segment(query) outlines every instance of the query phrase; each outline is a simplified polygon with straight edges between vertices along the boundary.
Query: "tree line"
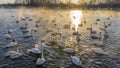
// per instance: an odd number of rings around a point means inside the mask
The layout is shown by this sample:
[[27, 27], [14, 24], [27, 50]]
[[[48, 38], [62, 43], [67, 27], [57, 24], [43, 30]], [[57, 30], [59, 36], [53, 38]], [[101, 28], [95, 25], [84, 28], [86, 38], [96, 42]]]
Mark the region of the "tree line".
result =
[[119, 9], [120, 5], [120, 0], [78, 0], [78, 4], [75, 4], [70, 1], [72, 0], [63, 0], [67, 2], [63, 3], [62, 0], [15, 0], [14, 4], [10, 4], [8, 5], [17, 6], [21, 6], [36, 7], [64, 7], [62, 8], [66, 7], [75, 8], [73, 7], [86, 8], [90, 8], [91, 7], [96, 8], [100, 7], [103, 8], [107, 7], [105, 8], [112, 7], [110, 8], [114, 7], [118, 7]]

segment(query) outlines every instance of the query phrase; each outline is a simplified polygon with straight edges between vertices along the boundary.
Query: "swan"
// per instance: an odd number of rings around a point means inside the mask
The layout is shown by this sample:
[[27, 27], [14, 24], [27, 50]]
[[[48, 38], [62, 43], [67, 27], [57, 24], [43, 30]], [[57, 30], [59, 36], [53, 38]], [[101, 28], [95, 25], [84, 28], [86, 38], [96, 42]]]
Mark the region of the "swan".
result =
[[99, 48], [92, 48], [92, 49], [95, 53], [100, 54], [106, 55], [107, 54], [103, 49]]
[[12, 56], [11, 55], [16, 53], [16, 51], [10, 51], [6, 53], [5, 56], [6, 57]]
[[8, 33], [9, 34], [10, 34], [14, 31], [11, 29], [7, 31]]
[[100, 39], [102, 37], [98, 34], [92, 34], [91, 37], [93, 39]]
[[38, 58], [36, 62], [36, 65], [41, 65], [45, 63], [45, 59], [43, 58]]
[[44, 48], [42, 47], [44, 47], [42, 43], [41, 51], [42, 49], [42, 54], [41, 58], [38, 58], [35, 64], [38, 66], [39, 65], [43, 65], [45, 62], [46, 61], [44, 57], [43, 52]]
[[79, 67], [81, 67], [82, 63], [82, 62], [78, 57], [72, 56], [70, 57], [73, 64]]
[[42, 45], [36, 44], [35, 43], [35, 48], [29, 49], [27, 51], [29, 55], [29, 53], [40, 54], [41, 53], [40, 46]]
[[[82, 63], [82, 62], [78, 56], [76, 56], [78, 57], [74, 56], [69, 57], [71, 58], [71, 62], [78, 67], [81, 67]], [[78, 47], [78, 52], [79, 50], [79, 45], [81, 38], [80, 39], [80, 34], [78, 34], [77, 36], [76, 34], [76, 39]]]
[[5, 54], [5, 57], [10, 57], [11, 59], [15, 59], [19, 58], [24, 54], [20, 53], [19, 48], [17, 48], [17, 51], [10, 51]]
[[7, 48], [16, 46], [17, 45], [18, 45], [17, 41], [15, 40], [14, 40], [5, 46], [7, 47]]
[[90, 28], [90, 34], [96, 34], [97, 33], [94, 29], [93, 31], [92, 25], [91, 23]]
[[95, 33], [97, 34], [92, 34], [91, 37], [93, 39], [99, 39], [99, 41], [101, 41], [102, 35], [101, 31], [99, 34]]
[[23, 54], [17, 52], [13, 54], [10, 56], [11, 59], [15, 59], [20, 58]]
[[104, 33], [104, 37], [105, 39], [109, 37], [109, 35], [107, 31], [105, 29]]
[[100, 46], [104, 46], [104, 42], [101, 40], [97, 40], [92, 43], [95, 45]]
[[69, 53], [75, 53], [75, 50], [71, 48], [64, 48], [63, 51]]
[[10, 40], [11, 39], [11, 35], [9, 34], [5, 34], [5, 38], [6, 40]]

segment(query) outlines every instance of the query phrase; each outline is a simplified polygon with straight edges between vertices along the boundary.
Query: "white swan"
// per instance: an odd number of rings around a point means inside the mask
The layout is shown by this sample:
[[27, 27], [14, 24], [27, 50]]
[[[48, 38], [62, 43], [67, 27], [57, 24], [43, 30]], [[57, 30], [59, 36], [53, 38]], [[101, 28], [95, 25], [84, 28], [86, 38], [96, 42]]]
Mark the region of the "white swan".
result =
[[64, 48], [63, 51], [69, 53], [75, 53], [75, 50], [71, 48]]
[[93, 51], [98, 54], [105, 54], [106, 55], [107, 54], [103, 49], [99, 48], [92, 48]]
[[11, 59], [15, 59], [19, 58], [24, 54], [20, 53], [20, 52], [18, 48], [17, 47], [17, 51], [10, 51], [5, 54], [5, 57], [10, 57]]
[[9, 34], [5, 34], [5, 36], [4, 36], [6, 40], [10, 40], [11, 39], [11, 35]]
[[15, 59], [20, 58], [23, 54], [17, 52], [13, 54], [10, 56], [11, 59]]
[[98, 41], [94, 41], [93, 44], [99, 46], [104, 46], [104, 42], [101, 40], [96, 40]]
[[13, 30], [11, 29], [9, 30], [8, 31], [9, 34], [13, 32]]
[[96, 34], [97, 33], [94, 29], [93, 31], [92, 25], [91, 23], [90, 28], [90, 34]]
[[10, 51], [8, 52], [3, 56], [7, 57], [11, 56], [11, 55], [16, 53], [16, 51]]
[[45, 59], [43, 58], [38, 58], [36, 62], [36, 65], [41, 65], [45, 63]]
[[91, 37], [93, 39], [98, 39], [102, 37], [98, 34], [92, 34]]
[[105, 30], [104, 33], [104, 38], [108, 38], [109, 36], [108, 32]]
[[82, 61], [77, 57], [73, 56], [71, 56], [71, 60], [73, 64], [79, 67], [82, 65]]
[[42, 44], [41, 51], [42, 49], [42, 54], [41, 58], [38, 58], [35, 64], [38, 65], [43, 65], [45, 63], [45, 59], [43, 53], [44, 48], [42, 47], [44, 47], [43, 44], [42, 42]]
[[35, 48], [29, 49], [27, 51], [29, 55], [29, 53], [40, 54], [41, 52], [41, 48], [40, 50], [41, 46], [42, 45], [36, 44], [35, 43]]
[[18, 44], [17, 41], [13, 41], [11, 42], [5, 46], [7, 47], [7, 48], [16, 46]]

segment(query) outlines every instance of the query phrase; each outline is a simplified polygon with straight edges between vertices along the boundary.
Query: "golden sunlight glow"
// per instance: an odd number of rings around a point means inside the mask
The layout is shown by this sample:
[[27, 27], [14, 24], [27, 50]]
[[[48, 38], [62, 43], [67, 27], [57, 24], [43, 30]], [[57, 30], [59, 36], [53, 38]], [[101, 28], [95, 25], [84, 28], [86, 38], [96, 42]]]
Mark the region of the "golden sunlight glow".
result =
[[71, 0], [71, 3], [78, 4], [79, 2], [79, 0]]
[[16, 11], [19, 13], [17, 13], [19, 17], [19, 18], [24, 16], [24, 9], [26, 8], [22, 7], [21, 6], [20, 10]]
[[75, 27], [75, 31], [79, 30], [78, 29], [78, 25], [81, 24], [81, 20], [83, 15], [81, 11], [77, 10], [73, 10], [75, 11], [71, 11], [71, 15], [70, 18], [71, 16], [71, 21], [72, 23]]

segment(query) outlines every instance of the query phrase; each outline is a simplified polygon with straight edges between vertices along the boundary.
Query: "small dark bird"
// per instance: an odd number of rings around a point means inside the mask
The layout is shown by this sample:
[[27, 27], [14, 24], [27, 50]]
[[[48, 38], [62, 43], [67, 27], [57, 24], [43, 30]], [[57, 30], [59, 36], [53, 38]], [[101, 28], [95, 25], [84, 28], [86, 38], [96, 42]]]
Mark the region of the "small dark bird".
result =
[[96, 19], [96, 21], [100, 21], [100, 19]]
[[16, 23], [19, 23], [18, 19], [17, 21], [16, 19]]
[[80, 24], [79, 27], [83, 27], [83, 24]]
[[106, 22], [104, 22], [104, 28], [108, 28], [108, 25], [107, 27]]
[[77, 17], [73, 16], [74, 19], [77, 19], [75, 18]]
[[86, 24], [87, 22], [85, 18], [84, 17], [84, 22], [82, 23]]
[[93, 31], [92, 25], [91, 23], [90, 28], [90, 34], [96, 34], [97, 33], [94, 29]]
[[108, 32], [105, 30], [104, 37], [104, 39], [107, 39], [109, 36]]
[[110, 18], [105, 18], [108, 20], [110, 20]]
[[29, 18], [29, 21], [33, 21], [32, 17], [30, 20]]
[[25, 21], [25, 18], [21, 18], [21, 20]]
[[32, 38], [34, 36], [31, 35], [27, 35], [29, 36], [24, 36], [24, 38]]
[[20, 27], [21, 30], [27, 29], [27, 27]]
[[13, 15], [10, 17], [15, 17]]
[[23, 34], [28, 33], [30, 32], [27, 30], [23, 30], [22, 32]]
[[35, 25], [38, 29], [39, 25], [38, 24]]
[[95, 24], [97, 25], [99, 23], [96, 22]]
[[111, 22], [107, 25], [110, 26], [111, 26]]

